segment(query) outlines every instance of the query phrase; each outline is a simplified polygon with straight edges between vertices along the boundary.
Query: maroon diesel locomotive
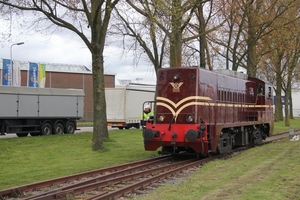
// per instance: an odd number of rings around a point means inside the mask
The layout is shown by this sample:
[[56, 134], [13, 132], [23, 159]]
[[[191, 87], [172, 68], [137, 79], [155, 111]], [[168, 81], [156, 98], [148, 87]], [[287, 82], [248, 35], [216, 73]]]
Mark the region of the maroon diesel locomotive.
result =
[[229, 151], [234, 147], [260, 143], [273, 132], [273, 98], [272, 85], [256, 78], [249, 78], [244, 74], [238, 72], [226, 70], [222, 70], [222, 72], [211, 71], [196, 67], [181, 67], [179, 68], [165, 68], [158, 71], [156, 91], [157, 93], [155, 104], [155, 115], [153, 121], [148, 121], [143, 131], [143, 135], [145, 144], [145, 150], [150, 151], [154, 151], [161, 147], [161, 154], [192, 153], [205, 155], [214, 152], [225, 153]]

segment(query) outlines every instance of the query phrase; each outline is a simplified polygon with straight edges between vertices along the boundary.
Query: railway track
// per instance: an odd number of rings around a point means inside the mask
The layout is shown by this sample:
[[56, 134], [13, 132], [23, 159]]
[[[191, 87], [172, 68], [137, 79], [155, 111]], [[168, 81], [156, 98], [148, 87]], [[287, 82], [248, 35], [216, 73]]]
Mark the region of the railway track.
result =
[[[68, 199], [85, 199], [89, 200], [102, 199], [114, 199], [144, 188], [152, 184], [168, 178], [186, 170], [193, 168], [198, 168], [205, 163], [215, 159], [224, 158], [228, 157], [228, 154], [216, 155], [199, 160], [195, 158], [191, 159], [176, 157], [164, 156], [121, 165], [68, 176], [30, 184], [0, 191], [0, 200], [17, 199], [37, 200]], [[263, 143], [269, 143], [279, 140], [288, 136], [288, 133], [284, 133], [270, 138]], [[231, 154], [249, 148], [247, 147], [242, 147], [233, 150]]]

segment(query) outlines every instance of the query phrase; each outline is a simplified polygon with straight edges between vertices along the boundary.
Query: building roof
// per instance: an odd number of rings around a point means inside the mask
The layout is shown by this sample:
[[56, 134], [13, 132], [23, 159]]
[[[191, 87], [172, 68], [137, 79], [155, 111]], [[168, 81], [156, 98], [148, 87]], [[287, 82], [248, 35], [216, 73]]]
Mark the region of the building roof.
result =
[[[66, 72], [91, 72], [91, 69], [90, 69], [84, 65], [74, 65], [70, 64], [52, 63], [37, 63], [40, 64], [45, 64], [46, 66], [46, 71]], [[21, 65], [21, 70], [28, 70], [29, 68], [29, 62], [19, 61]]]
[[[47, 63], [37, 62], [35, 63], [41, 64], [45, 64], [46, 66], [46, 72], [53, 72], [70, 73], [77, 73], [92, 74], [92, 70], [84, 65], [67, 64], [57, 63]], [[29, 70], [29, 61], [22, 61], [14, 60], [14, 62], [19, 62], [20, 64], [20, 70]], [[0, 65], [0, 69], [3, 69], [3, 63], [1, 60]], [[111, 75], [115, 76], [117, 74], [111, 73], [107, 74], [106, 72], [105, 75]]]

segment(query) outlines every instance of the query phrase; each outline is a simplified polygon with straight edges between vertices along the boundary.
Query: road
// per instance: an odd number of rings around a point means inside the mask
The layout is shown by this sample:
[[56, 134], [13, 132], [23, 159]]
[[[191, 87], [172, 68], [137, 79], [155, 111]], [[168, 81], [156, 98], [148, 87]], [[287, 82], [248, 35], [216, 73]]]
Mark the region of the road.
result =
[[[81, 130], [77, 130], [76, 129], [75, 134], [77, 133], [86, 132], [91, 132], [93, 131], [93, 127], [79, 127], [77, 128]], [[5, 138], [14, 138], [18, 136], [15, 134], [7, 134], [5, 135], [0, 135], [0, 139]], [[108, 130], [115, 130], [113, 129], [110, 127], [108, 127]], [[114, 129], [116, 130], [118, 129]]]

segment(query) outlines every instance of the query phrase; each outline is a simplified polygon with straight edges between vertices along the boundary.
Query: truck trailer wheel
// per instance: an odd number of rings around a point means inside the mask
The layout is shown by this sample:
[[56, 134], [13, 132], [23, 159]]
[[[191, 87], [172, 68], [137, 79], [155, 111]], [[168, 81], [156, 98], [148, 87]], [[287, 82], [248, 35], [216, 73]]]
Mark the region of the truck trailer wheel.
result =
[[45, 123], [42, 125], [41, 134], [42, 135], [51, 135], [52, 133], [52, 127], [50, 123]]
[[136, 124], [133, 126], [137, 129], [140, 129], [140, 124], [138, 124], [140, 123]]
[[19, 137], [25, 137], [29, 134], [27, 133], [17, 133], [15, 134]]
[[70, 122], [67, 122], [65, 130], [65, 133], [69, 134], [73, 134], [75, 131], [75, 124], [73, 122], [69, 121]]
[[62, 123], [56, 123], [54, 127], [54, 134], [63, 134], [64, 132], [64, 128]]
[[39, 136], [41, 134], [39, 133], [30, 133], [31, 136]]

